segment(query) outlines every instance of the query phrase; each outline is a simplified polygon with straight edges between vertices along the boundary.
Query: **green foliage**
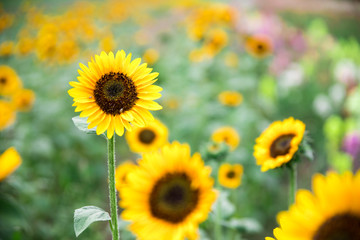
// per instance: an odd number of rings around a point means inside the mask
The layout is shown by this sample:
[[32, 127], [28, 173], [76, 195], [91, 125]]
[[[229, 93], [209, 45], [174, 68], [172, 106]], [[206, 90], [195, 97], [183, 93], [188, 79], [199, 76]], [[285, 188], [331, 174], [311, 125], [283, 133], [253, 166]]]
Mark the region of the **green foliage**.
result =
[[86, 228], [87, 230], [88, 226], [94, 222], [101, 221], [111, 221], [111, 218], [109, 214], [100, 208], [99, 208], [95, 206], [85, 206], [83, 207], [75, 210], [74, 215], [74, 228], [76, 236], [77, 238]]

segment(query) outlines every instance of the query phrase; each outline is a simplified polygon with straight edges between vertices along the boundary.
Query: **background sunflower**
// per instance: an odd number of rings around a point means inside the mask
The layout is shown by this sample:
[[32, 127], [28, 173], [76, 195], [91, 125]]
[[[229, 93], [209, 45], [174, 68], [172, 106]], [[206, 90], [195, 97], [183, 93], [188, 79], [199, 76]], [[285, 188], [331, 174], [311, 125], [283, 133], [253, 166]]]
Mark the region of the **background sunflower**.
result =
[[151, 122], [145, 127], [135, 127], [132, 131], [125, 134], [126, 139], [131, 151], [141, 153], [153, 151], [158, 149], [164, 145], [168, 142], [168, 130], [166, 126], [157, 119]]

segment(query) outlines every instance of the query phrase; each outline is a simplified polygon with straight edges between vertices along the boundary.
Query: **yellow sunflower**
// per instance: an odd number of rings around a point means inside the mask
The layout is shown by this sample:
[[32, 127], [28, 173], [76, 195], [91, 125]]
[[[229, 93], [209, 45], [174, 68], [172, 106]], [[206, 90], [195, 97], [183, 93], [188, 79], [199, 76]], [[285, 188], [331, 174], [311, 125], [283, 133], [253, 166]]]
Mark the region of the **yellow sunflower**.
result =
[[32, 107], [35, 100], [35, 95], [33, 91], [28, 89], [22, 89], [18, 91], [12, 96], [12, 102], [17, 110], [22, 111], [29, 111]]
[[120, 191], [121, 187], [128, 182], [127, 181], [127, 176], [129, 172], [133, 170], [136, 166], [133, 162], [129, 161], [126, 161], [124, 162], [116, 168], [115, 175], [115, 180], [116, 188], [119, 192]]
[[254, 147], [254, 156], [256, 159], [257, 165], [261, 165], [261, 171], [265, 171], [279, 167], [288, 162], [293, 158], [293, 156], [298, 149], [299, 145], [302, 141], [305, 130], [305, 124], [299, 120], [295, 120], [295, 119], [291, 117], [282, 121], [277, 121], [272, 123], [256, 140], [256, 144]]
[[117, 52], [115, 57], [111, 51], [108, 55], [104, 51], [100, 55], [95, 55], [95, 60], [93, 59], [88, 63], [89, 67], [80, 64], [81, 70], [79, 72], [78, 82], [69, 82], [73, 88], [68, 91], [69, 95], [74, 98], [74, 103], [76, 113], [81, 111], [80, 117], [87, 117], [88, 127], [90, 129], [97, 126], [96, 132], [98, 135], [107, 131], [107, 137], [111, 139], [115, 131], [117, 135], [122, 136], [124, 132], [124, 126], [128, 131], [132, 131], [132, 125], [139, 127], [144, 127], [150, 121], [154, 120], [153, 115], [147, 110], [159, 110], [163, 108], [157, 103], [152, 101], [161, 97], [160, 91], [163, 89], [158, 86], [152, 85], [157, 79], [158, 73], [151, 73], [152, 69], [147, 67], [146, 63], [139, 65], [142, 59], [138, 58], [131, 62], [131, 52], [127, 57], [123, 50]]
[[18, 76], [14, 70], [10, 67], [5, 65], [1, 65], [0, 68], [0, 95], [4, 95], [8, 96], [14, 94], [17, 90], [21, 89], [22, 85], [20, 78]]
[[235, 91], [223, 91], [218, 95], [218, 99], [220, 102], [221, 103], [226, 106], [237, 106], [241, 104], [243, 100], [243, 95]]
[[234, 164], [232, 165], [228, 163], [225, 163], [220, 166], [218, 173], [218, 179], [220, 184], [225, 187], [230, 188], [236, 188], [241, 185], [241, 180], [243, 172], [243, 166], [240, 164]]
[[0, 181], [1, 181], [11, 174], [13, 172], [20, 166], [22, 161], [20, 156], [13, 146], [12, 148], [8, 148], [4, 153], [0, 155]]
[[253, 56], [259, 58], [263, 58], [269, 55], [273, 50], [273, 48], [271, 40], [268, 36], [264, 35], [253, 35], [255, 36], [248, 37], [246, 40], [245, 47], [248, 53]]
[[146, 127], [136, 127], [130, 132], [126, 132], [125, 136], [131, 150], [131, 151], [139, 153], [148, 152], [153, 151], [158, 149], [164, 145], [168, 142], [168, 131], [167, 127], [158, 120], [154, 120], [154, 121], [149, 123]]
[[225, 142], [228, 146], [229, 144], [230, 149], [233, 150], [239, 145], [240, 141], [240, 137], [236, 130], [234, 128], [227, 126], [219, 128], [213, 132], [212, 137], [211, 137], [213, 141], [218, 143]]
[[[340, 175], [334, 172], [329, 173], [326, 177], [320, 174], [316, 174], [313, 178], [312, 187], [313, 193], [307, 190], [298, 190], [296, 197], [296, 202], [292, 205], [288, 211], [280, 212], [277, 217], [280, 227], [273, 230], [277, 240], [356, 240], [360, 239], [360, 170], [354, 175], [349, 172]], [[267, 240], [273, 239], [268, 236]]]
[[181, 240], [185, 238], [192, 239], [198, 239], [198, 224], [206, 219], [212, 205], [216, 198], [216, 193], [213, 187], [213, 180], [210, 176], [211, 168], [205, 166], [198, 152], [191, 156], [189, 145], [176, 142], [163, 146], [160, 151], [143, 154], [143, 159], [139, 161], [139, 166], [128, 175], [128, 184], [122, 188], [120, 205], [124, 210], [121, 215], [123, 219], [131, 221], [130, 230], [136, 234], [139, 239], [155, 240], [164, 239]]
[[0, 100], [0, 131], [3, 130], [11, 125], [15, 122], [16, 117], [16, 113], [13, 108], [12, 104], [6, 101]]
[[152, 65], [158, 61], [159, 57], [159, 53], [156, 49], [150, 48], [148, 49], [144, 52], [143, 57], [144, 61], [146, 62], [150, 65]]

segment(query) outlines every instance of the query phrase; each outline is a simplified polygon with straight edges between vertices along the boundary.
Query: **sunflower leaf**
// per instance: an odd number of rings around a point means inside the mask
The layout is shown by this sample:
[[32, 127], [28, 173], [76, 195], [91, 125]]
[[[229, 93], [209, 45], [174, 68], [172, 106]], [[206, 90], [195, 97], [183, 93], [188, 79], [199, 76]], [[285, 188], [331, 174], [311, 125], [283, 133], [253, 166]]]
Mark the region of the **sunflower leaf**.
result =
[[110, 221], [111, 219], [109, 213], [95, 206], [85, 206], [83, 207], [75, 210], [74, 215], [74, 228], [76, 236], [77, 237], [92, 223], [98, 221]]
[[96, 128], [94, 128], [88, 129], [88, 125], [90, 125], [86, 122], [87, 120], [87, 118], [82, 118], [78, 116], [74, 117], [73, 116], [72, 120], [75, 126], [80, 130], [88, 134], [96, 134]]

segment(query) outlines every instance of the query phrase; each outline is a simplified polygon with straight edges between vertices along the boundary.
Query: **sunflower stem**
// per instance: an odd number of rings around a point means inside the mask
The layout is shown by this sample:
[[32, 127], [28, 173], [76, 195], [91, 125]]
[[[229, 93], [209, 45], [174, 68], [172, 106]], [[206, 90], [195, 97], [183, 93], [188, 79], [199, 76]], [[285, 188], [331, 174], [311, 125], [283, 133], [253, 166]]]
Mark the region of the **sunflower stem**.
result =
[[[215, 215], [216, 213], [215, 221], [214, 232], [215, 236], [215, 240], [219, 240], [223, 239], [222, 232], [222, 228], [221, 223], [222, 219], [221, 210], [221, 203], [218, 198], [216, 202]], [[217, 182], [218, 189], [220, 189], [220, 187], [218, 183]], [[221, 190], [220, 192], [219, 190], [219, 195], [220, 195]]]
[[109, 193], [110, 203], [111, 223], [111, 227], [113, 240], [119, 240], [118, 226], [117, 217], [117, 201], [115, 183], [115, 136], [111, 137], [113, 138], [107, 140], [108, 156], [108, 171]]
[[290, 166], [289, 171], [290, 169], [290, 177], [289, 194], [289, 208], [295, 201], [295, 197], [297, 186], [297, 167], [296, 163], [294, 163]]

